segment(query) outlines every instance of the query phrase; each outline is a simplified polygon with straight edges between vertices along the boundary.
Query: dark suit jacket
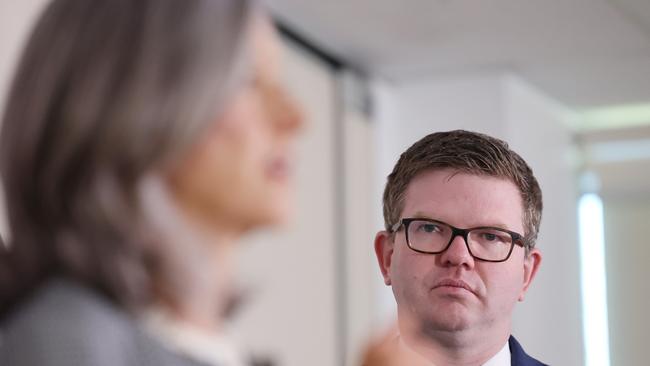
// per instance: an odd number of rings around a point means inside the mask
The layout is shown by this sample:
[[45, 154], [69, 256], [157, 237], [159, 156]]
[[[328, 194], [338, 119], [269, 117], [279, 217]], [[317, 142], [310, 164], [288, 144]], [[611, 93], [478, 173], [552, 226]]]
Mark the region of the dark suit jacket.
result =
[[526, 354], [521, 346], [516, 339], [512, 336], [510, 336], [509, 341], [509, 345], [511, 356], [511, 366], [548, 366], [534, 359]]
[[132, 318], [108, 301], [92, 291], [65, 280], [52, 280], [37, 292], [0, 324], [0, 365], [23, 366], [203, 366], [203, 365], [169, 351], [158, 342], [141, 331]]

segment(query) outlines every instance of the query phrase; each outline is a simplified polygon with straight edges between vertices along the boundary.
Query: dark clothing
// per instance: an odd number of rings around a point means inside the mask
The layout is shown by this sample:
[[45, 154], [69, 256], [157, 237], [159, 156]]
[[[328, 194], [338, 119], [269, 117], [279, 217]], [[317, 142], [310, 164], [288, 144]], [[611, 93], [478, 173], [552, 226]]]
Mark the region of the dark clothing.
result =
[[542, 363], [531, 357], [527, 355], [521, 346], [516, 339], [512, 336], [510, 336], [509, 341], [509, 347], [511, 355], [511, 366], [546, 366], [548, 365]]

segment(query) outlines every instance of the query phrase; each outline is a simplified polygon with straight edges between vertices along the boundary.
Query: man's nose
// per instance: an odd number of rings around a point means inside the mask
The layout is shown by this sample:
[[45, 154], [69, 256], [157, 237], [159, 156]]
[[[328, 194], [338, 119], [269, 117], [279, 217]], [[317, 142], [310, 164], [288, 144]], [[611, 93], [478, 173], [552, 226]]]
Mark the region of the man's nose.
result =
[[444, 266], [466, 266], [470, 269], [474, 267], [474, 259], [470, 253], [467, 243], [462, 235], [456, 235], [452, 240], [448, 247], [444, 252], [439, 255], [441, 261]]

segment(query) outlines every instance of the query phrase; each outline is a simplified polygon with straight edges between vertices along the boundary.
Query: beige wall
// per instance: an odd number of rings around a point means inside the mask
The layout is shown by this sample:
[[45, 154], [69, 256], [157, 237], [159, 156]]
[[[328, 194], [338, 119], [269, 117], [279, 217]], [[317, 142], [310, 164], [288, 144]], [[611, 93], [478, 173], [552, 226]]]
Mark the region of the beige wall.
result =
[[611, 365], [638, 365], [647, 364], [647, 335], [650, 328], [650, 317], [647, 313], [650, 309], [650, 226], [650, 194], [630, 196], [603, 194], [605, 240], [606, 246], [606, 261]]

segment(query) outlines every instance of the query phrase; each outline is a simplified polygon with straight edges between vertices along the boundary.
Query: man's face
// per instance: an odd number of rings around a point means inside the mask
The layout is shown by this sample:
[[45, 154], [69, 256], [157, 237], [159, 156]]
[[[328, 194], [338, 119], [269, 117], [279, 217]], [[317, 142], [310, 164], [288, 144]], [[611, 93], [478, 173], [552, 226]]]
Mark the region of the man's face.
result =
[[[541, 259], [540, 253], [534, 249], [527, 258], [524, 249], [516, 244], [508, 261], [497, 263], [484, 262], [472, 258], [462, 237], [457, 236], [445, 252], [435, 255], [418, 253], [408, 248], [403, 229], [393, 235], [383, 231], [378, 233], [375, 242], [375, 249], [386, 284], [391, 285], [398, 305], [398, 313], [402, 330], [406, 327], [425, 334], [450, 331], [476, 330], [499, 327], [508, 332], [514, 304], [523, 297], [537, 269]], [[470, 228], [482, 226], [493, 226], [524, 234], [522, 201], [517, 187], [510, 181], [498, 178], [461, 173], [448, 169], [425, 171], [412, 180], [407, 189], [401, 217], [419, 217], [439, 220], [459, 228]]]

